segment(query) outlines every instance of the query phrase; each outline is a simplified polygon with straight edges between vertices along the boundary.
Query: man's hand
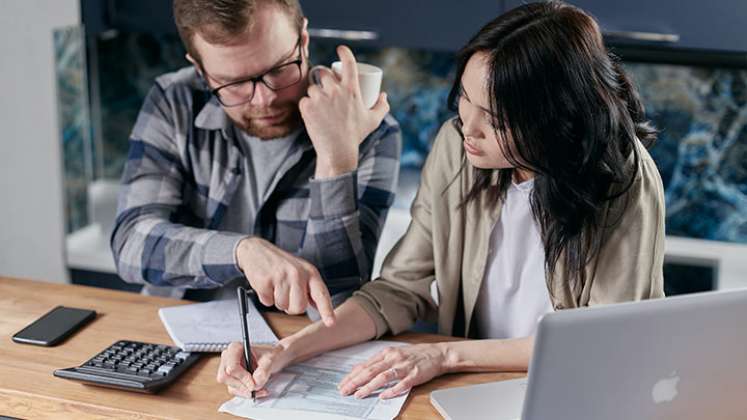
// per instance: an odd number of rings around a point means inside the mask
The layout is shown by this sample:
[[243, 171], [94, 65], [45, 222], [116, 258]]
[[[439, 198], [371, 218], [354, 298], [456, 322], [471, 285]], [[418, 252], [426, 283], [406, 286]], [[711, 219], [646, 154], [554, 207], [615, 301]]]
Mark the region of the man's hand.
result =
[[336, 49], [342, 65], [342, 73], [340, 78], [327, 68], [320, 68], [320, 85], [310, 85], [306, 96], [300, 100], [299, 106], [304, 123], [317, 155], [316, 178], [323, 178], [337, 176], [356, 169], [358, 165], [358, 146], [366, 137], [378, 127], [389, 111], [389, 106], [385, 93], [381, 93], [373, 108], [367, 109], [361, 97], [356, 60], [351, 50], [345, 46], [341, 46]]
[[273, 305], [289, 314], [300, 314], [306, 311], [309, 304], [314, 305], [318, 310], [325, 325], [329, 326], [333, 325], [335, 320], [333, 308], [328, 290], [317, 269], [312, 264], [281, 249], [261, 238], [251, 237], [242, 240], [237, 247], [236, 256], [239, 267], [243, 272], [252, 288], [257, 294], [261, 303], [267, 306]]

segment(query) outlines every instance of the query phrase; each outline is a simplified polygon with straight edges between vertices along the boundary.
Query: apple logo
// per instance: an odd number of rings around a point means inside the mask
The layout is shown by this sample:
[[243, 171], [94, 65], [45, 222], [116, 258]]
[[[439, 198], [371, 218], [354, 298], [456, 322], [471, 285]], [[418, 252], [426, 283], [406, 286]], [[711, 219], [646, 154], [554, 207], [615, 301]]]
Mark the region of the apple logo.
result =
[[669, 377], [659, 380], [654, 386], [652, 390], [652, 395], [653, 401], [657, 404], [673, 401], [678, 395], [677, 386], [680, 379], [675, 370]]

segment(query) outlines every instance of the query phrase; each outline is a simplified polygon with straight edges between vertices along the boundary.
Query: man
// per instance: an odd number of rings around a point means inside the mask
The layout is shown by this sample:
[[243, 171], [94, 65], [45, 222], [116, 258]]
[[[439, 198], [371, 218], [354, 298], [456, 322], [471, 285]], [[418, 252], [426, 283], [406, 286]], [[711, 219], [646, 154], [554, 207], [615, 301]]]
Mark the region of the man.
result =
[[262, 303], [296, 315], [315, 305], [325, 322], [331, 324], [334, 318], [329, 293], [343, 297], [369, 279], [375, 250], [397, 179], [401, 137], [383, 93], [370, 111], [361, 102], [354, 57], [347, 47], [337, 48], [343, 66], [342, 77], [322, 70], [320, 84], [309, 86], [308, 26], [297, 0], [174, 0], [176, 24], [193, 66], [159, 77], [145, 101], [132, 134], [117, 217], [111, 243], [120, 276], [128, 282], [146, 283], [145, 293], [179, 296], [187, 289], [214, 289], [206, 299], [234, 295], [236, 286], [248, 282]]

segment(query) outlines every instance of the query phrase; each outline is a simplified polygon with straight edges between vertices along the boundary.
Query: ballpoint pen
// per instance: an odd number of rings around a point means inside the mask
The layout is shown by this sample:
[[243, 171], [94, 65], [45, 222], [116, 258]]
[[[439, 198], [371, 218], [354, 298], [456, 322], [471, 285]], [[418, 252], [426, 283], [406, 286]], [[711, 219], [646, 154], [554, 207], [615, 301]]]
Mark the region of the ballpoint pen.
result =
[[[251, 351], [247, 318], [247, 303], [246, 296], [247, 292], [245, 288], [239, 287], [237, 290], [240, 316], [242, 329], [242, 335], [245, 365], [247, 370], [251, 375], [253, 372], [251, 361]], [[252, 389], [251, 394], [252, 401], [255, 402], [255, 391]]]

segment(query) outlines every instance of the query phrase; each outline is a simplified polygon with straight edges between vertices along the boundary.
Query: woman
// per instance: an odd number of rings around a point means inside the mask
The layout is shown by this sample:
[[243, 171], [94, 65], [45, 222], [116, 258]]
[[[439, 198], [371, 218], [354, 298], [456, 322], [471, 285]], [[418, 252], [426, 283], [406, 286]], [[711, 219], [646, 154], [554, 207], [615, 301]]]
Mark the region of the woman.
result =
[[597, 22], [579, 9], [559, 2], [526, 4], [499, 17], [483, 27], [458, 56], [457, 76], [449, 98], [459, 117], [443, 125], [425, 164], [408, 231], [385, 260], [381, 278], [368, 284], [336, 310], [336, 324], [329, 328], [318, 322], [285, 339], [275, 348], [259, 353], [254, 376], [244, 370], [240, 344], [235, 343], [223, 353], [218, 378], [235, 395], [248, 396], [253, 389], [261, 395], [269, 376], [290, 364], [333, 349], [408, 330], [417, 319], [438, 320], [439, 333], [481, 339], [427, 344], [387, 349], [356, 368], [340, 383], [341, 394], [364, 397], [394, 380], [396, 384], [379, 395], [389, 399], [446, 372], [523, 371], [528, 368], [538, 318], [549, 311], [663, 296], [664, 200], [661, 179], [642, 142], [653, 142], [656, 134], [644, 119], [642, 104], [621, 68], [605, 49]]

